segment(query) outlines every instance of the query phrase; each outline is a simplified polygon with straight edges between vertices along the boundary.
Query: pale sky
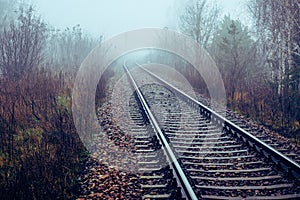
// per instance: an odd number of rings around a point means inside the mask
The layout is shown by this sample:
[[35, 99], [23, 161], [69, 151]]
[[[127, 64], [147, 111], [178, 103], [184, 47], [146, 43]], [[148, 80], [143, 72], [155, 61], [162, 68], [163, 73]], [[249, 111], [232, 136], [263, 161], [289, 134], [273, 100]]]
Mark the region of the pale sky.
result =
[[[58, 28], [62, 29], [80, 24], [85, 31], [97, 37], [104, 34], [105, 37], [109, 37], [130, 30], [148, 27], [158, 27], [162, 28], [167, 26], [175, 29], [176, 11], [187, 0], [32, 0], [35, 4], [39, 12], [47, 22]], [[246, 1], [236, 0], [215, 0], [222, 7], [225, 14], [229, 13], [233, 19], [239, 18], [243, 21], [244, 17], [243, 16], [243, 2]]]

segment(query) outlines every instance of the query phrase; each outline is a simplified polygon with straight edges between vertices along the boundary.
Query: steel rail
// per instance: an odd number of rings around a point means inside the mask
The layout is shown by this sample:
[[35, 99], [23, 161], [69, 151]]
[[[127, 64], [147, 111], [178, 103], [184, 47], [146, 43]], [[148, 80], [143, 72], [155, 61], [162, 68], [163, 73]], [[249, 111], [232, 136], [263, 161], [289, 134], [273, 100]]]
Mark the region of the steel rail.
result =
[[260, 153], [262, 153], [266, 157], [282, 168], [283, 170], [292, 175], [297, 179], [300, 179], [300, 165], [280, 152], [275, 149], [259, 139], [247, 131], [238, 126], [216, 112], [206, 106], [192, 97], [186, 94], [180, 90], [152, 72], [143, 67], [137, 63], [136, 63], [140, 68], [161, 82], [184, 98], [198, 107], [200, 111], [200, 113], [204, 115], [223, 127], [228, 131], [235, 135], [240, 139], [241, 139], [251, 147], [256, 149]]
[[157, 121], [156, 120], [149, 107], [145, 100], [143, 95], [137, 85], [135, 81], [130, 72], [124, 63], [123, 67], [128, 75], [132, 85], [137, 94], [143, 108], [148, 118], [156, 132], [156, 133], [162, 144], [169, 159], [172, 163], [174, 169], [181, 184], [188, 199], [192, 200], [196, 200], [198, 199], [191, 185], [181, 167], [177, 159], [160, 128]]

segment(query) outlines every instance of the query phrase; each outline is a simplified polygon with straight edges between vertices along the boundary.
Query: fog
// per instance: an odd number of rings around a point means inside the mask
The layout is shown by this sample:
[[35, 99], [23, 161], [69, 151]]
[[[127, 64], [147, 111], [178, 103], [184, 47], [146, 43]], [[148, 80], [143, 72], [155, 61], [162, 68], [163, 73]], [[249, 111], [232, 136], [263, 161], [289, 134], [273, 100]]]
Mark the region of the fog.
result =
[[[35, 4], [37, 9], [46, 21], [55, 27], [62, 29], [80, 24], [82, 28], [94, 36], [103, 35], [107, 37], [118, 34], [125, 31], [148, 27], [168, 27], [172, 29], [177, 29], [178, 15], [182, 10], [183, 5], [188, 0], [125, 0], [127, 1], [115, 0], [106, 1], [102, 0], [51, 0], [33, 0], [32, 2]], [[245, 11], [241, 0], [219, 0], [215, 1], [209, 0], [209, 1], [218, 3], [223, 8], [223, 14], [229, 14], [234, 19], [240, 18], [242, 21], [246, 21], [244, 15]]]

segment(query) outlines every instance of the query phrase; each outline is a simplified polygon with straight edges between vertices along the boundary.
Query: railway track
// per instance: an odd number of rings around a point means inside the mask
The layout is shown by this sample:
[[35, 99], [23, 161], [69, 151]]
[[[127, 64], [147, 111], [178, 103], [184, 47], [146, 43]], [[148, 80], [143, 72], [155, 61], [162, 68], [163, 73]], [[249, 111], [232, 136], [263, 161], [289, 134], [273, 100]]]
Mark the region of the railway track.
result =
[[[135, 153], [137, 154], [141, 188], [143, 199], [296, 199], [300, 198], [300, 187], [299, 183], [300, 167], [298, 163], [290, 159], [247, 131], [241, 128], [177, 89], [146, 69], [141, 67], [132, 75], [124, 63], [124, 67], [135, 95], [130, 100], [130, 114], [135, 123], [130, 125], [130, 129], [135, 145]], [[155, 80], [157, 84], [144, 85], [139, 87], [145, 79]]]

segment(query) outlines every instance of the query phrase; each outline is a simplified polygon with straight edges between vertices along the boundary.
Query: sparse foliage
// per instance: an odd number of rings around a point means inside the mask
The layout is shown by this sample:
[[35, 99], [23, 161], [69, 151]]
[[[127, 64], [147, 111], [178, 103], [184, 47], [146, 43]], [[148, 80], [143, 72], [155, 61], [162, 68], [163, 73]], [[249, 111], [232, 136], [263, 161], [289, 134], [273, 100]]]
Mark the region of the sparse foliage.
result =
[[50, 36], [47, 43], [47, 55], [48, 65], [51, 65], [53, 69], [67, 71], [71, 72], [76, 72], [80, 65], [83, 60], [88, 54], [97, 44], [101, 42], [94, 39], [84, 34], [82, 29], [81, 29], [80, 25], [77, 25], [72, 28], [67, 28], [63, 31], [55, 29], [51, 31]]
[[4, 76], [10, 79], [19, 79], [26, 73], [32, 72], [33, 68], [39, 66], [43, 62], [44, 58], [43, 53], [43, 49], [45, 44], [46, 34], [46, 24], [42, 22], [41, 18], [35, 15], [32, 5], [28, 7], [21, 7], [19, 16], [17, 21], [11, 21], [8, 27], [4, 27], [4, 28], [0, 35], [0, 70]]
[[24, 76], [17, 81], [4, 79], [0, 79], [0, 168], [0, 199], [54, 199], [58, 198], [65, 199], [70, 199], [75, 198], [76, 191], [71, 191], [76, 185], [75, 178], [80, 169], [80, 161], [84, 152], [84, 149], [77, 134], [72, 119], [70, 93], [70, 82], [64, 74], [55, 75], [51, 72], [39, 69], [31, 73]]

